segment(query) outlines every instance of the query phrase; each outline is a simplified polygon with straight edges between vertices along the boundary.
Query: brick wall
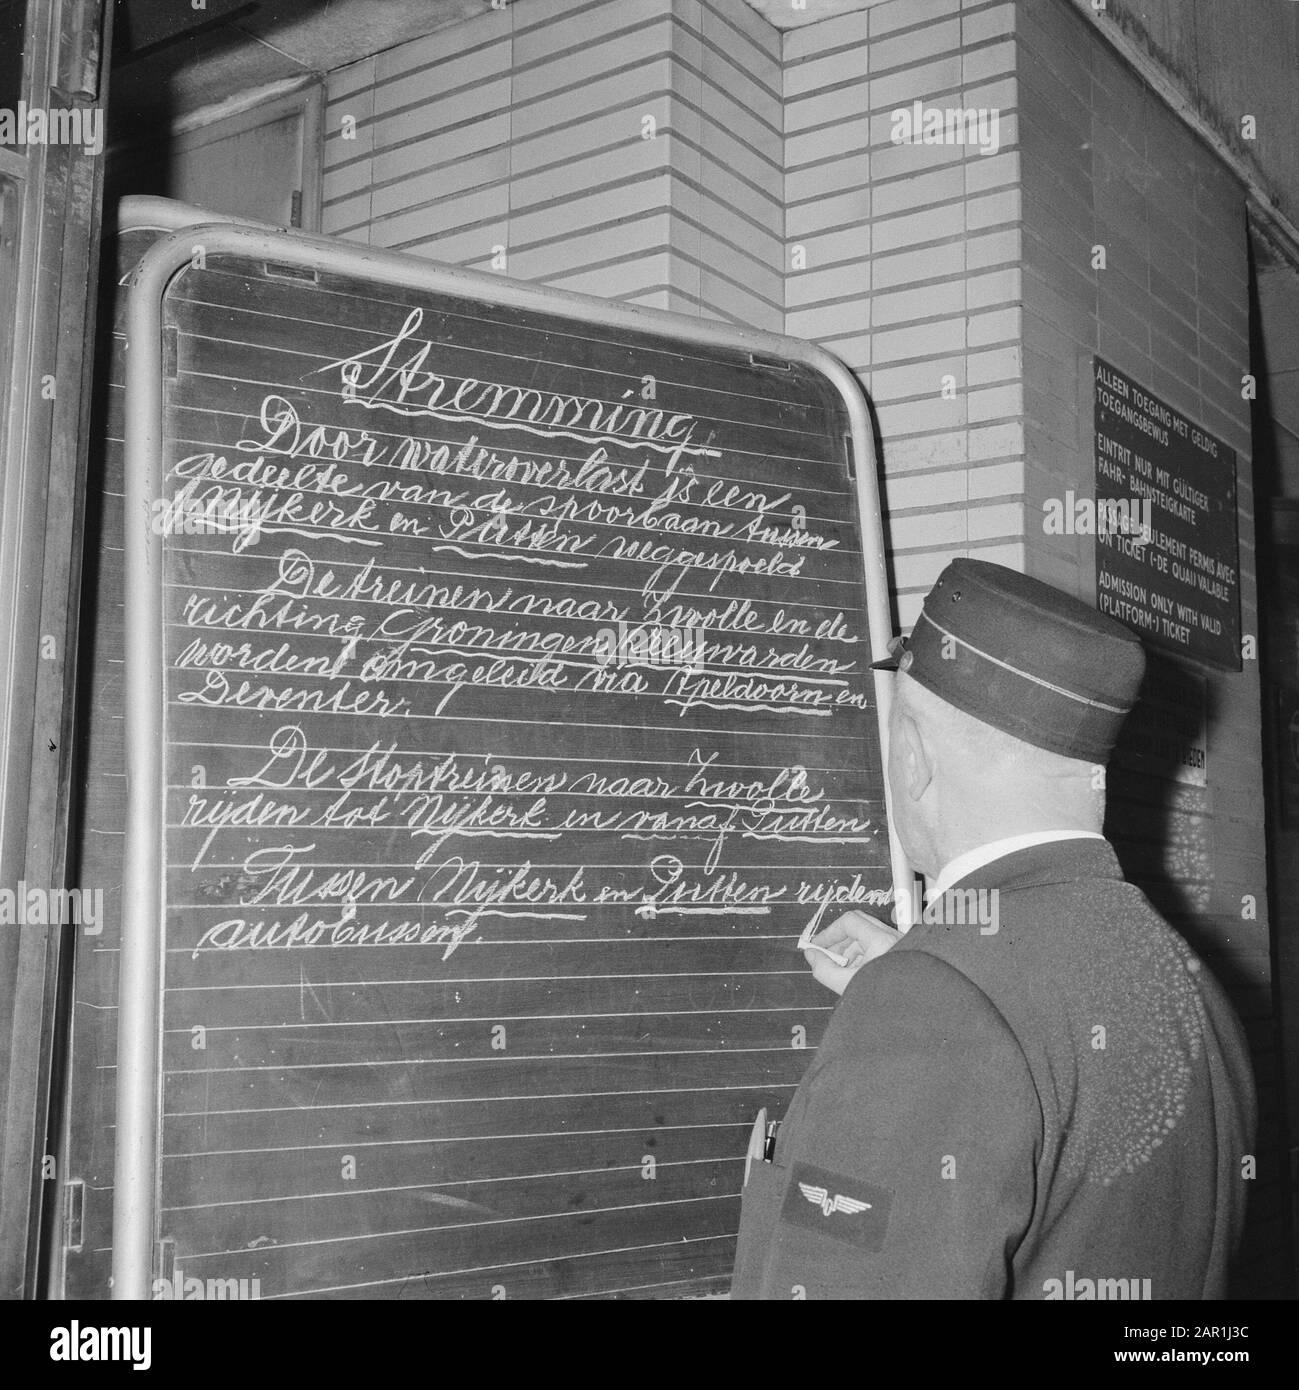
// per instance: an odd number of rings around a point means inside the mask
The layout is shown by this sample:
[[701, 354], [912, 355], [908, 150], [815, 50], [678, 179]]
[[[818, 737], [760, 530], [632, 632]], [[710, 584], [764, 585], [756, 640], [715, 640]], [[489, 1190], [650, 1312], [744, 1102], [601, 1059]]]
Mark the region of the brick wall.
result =
[[[1249, 403], [1241, 397], [1241, 378], [1249, 369], [1249, 296], [1244, 191], [1224, 167], [1145, 86], [1084, 17], [1056, 0], [1023, 0], [1017, 26], [1023, 213], [1023, 334], [1027, 476], [1026, 570], [1094, 601], [1095, 545], [1093, 537], [1046, 536], [1041, 525], [1043, 500], [1073, 486], [1081, 494], [1094, 491], [1093, 423], [1087, 383], [1096, 353], [1224, 440], [1236, 453], [1243, 633], [1258, 633]], [[1278, 1079], [1267, 913], [1258, 663], [1247, 660], [1240, 675], [1192, 665], [1208, 680], [1208, 786], [1196, 788], [1111, 768], [1109, 832], [1128, 871], [1176, 923], [1230, 991], [1249, 1031], [1263, 1114], [1240, 1292], [1266, 1296], [1284, 1288], [1282, 1149], [1278, 1125]], [[1105, 247], [1105, 269], [1092, 270], [1092, 246]], [[1257, 918], [1242, 917], [1246, 898], [1257, 905]]]

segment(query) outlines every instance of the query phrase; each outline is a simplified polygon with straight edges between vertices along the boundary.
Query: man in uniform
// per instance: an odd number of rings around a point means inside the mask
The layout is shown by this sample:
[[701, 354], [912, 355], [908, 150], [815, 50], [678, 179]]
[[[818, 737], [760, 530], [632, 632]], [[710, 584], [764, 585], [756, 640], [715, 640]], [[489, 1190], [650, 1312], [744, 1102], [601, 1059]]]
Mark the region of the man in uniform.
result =
[[773, 1299], [1221, 1298], [1242, 1225], [1255, 1123], [1254, 1095], [1243, 1032], [1219, 985], [1122, 872], [1102, 833], [1105, 764], [1145, 672], [1141, 643], [1124, 628], [1068, 595], [1001, 566], [960, 558], [944, 570], [897, 662], [887, 766], [895, 833], [931, 886], [923, 919], [904, 936], [860, 913], [848, 913], [816, 939], [851, 959], [844, 968], [809, 950], [816, 977], [842, 994], [812, 1065], [793, 1098], [769, 1161], [754, 1161], [745, 1183], [733, 1297]]

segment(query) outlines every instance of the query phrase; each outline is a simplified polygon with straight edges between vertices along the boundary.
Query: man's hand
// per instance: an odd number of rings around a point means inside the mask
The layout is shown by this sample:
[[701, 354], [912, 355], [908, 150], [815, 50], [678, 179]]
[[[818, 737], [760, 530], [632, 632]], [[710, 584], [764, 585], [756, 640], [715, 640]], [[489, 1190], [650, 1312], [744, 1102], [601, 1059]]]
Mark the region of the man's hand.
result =
[[883, 954], [901, 939], [902, 933], [878, 919], [860, 911], [850, 910], [813, 938], [813, 945], [826, 947], [847, 958], [847, 965], [839, 966], [819, 950], [809, 948], [803, 952], [815, 977], [822, 984], [841, 995], [857, 970], [869, 961]]

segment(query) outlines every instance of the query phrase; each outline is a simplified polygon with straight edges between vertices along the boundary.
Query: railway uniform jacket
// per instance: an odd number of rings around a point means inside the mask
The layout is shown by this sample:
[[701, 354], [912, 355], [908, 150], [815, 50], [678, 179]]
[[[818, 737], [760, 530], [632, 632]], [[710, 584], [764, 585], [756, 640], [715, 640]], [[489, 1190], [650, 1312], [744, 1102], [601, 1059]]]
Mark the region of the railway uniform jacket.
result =
[[1020, 850], [974, 871], [958, 888], [997, 889], [997, 932], [982, 934], [978, 925], [918, 924], [895, 946], [852, 977], [779, 1131], [773, 1163], [754, 1162], [744, 1193], [733, 1297], [773, 1299], [1221, 1298], [1243, 1218], [1255, 1121], [1254, 1092], [1242, 1030], [1219, 985], [1135, 887], [1125, 882], [1111, 846], [1099, 839], [1073, 839]]

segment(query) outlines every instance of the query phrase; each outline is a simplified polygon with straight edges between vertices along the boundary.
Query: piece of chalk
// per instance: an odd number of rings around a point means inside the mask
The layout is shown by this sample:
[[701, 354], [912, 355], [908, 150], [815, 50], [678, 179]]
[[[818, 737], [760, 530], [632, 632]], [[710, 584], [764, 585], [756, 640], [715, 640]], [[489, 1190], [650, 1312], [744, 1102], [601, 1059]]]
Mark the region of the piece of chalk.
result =
[[826, 904], [822, 903], [804, 928], [798, 941], [796, 949], [802, 950], [807, 949], [811, 942], [812, 938], [815, 934], [825, 910]]
[[835, 964], [842, 967], [846, 966], [850, 963], [846, 957], [826, 947], [809, 942], [801, 945], [801, 949], [818, 951], [825, 955]]

